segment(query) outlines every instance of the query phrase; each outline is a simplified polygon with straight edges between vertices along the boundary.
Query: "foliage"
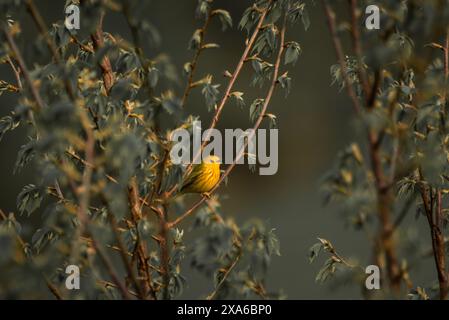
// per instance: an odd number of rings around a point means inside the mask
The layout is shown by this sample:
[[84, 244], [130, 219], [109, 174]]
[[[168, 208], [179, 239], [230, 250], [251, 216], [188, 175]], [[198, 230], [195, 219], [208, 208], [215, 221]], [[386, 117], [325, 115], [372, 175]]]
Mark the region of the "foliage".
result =
[[[338, 20], [332, 2], [324, 0], [324, 9], [338, 60], [330, 69], [332, 81], [340, 90], [345, 90], [352, 104], [360, 134], [350, 145], [338, 155], [335, 167], [323, 178], [323, 190], [326, 204], [339, 204], [345, 223], [368, 235], [368, 244], [373, 249], [367, 260], [355, 259], [358, 268], [373, 264], [380, 267], [382, 275], [382, 287], [380, 292], [367, 292], [364, 286], [365, 277], [353, 278], [352, 282], [360, 285], [365, 297], [426, 299], [433, 298], [447, 299], [449, 291], [447, 256], [447, 224], [448, 154], [447, 115], [449, 106], [447, 96], [449, 72], [449, 33], [446, 22], [449, 16], [448, 2], [438, 1], [375, 1], [380, 10], [380, 30], [369, 30], [364, 27], [363, 10], [371, 1], [349, 1], [345, 8], [349, 14], [349, 21]], [[310, 249], [312, 261], [323, 249], [332, 255], [318, 274], [317, 280], [323, 281], [332, 277], [339, 278], [334, 267], [342, 263], [331, 243], [321, 239]], [[410, 276], [426, 257], [433, 257], [435, 268], [435, 283], [420, 283]], [[431, 235], [410, 238], [409, 232], [424, 224]], [[404, 222], [415, 211], [415, 218], [426, 217], [404, 227]], [[351, 47], [347, 48], [341, 39], [348, 33], [351, 39]], [[430, 254], [424, 255], [420, 249], [423, 245]]]
[[[195, 15], [201, 25], [193, 33], [188, 46], [194, 57], [183, 67], [186, 83], [184, 93], [180, 94], [174, 80], [178, 78], [178, 71], [165, 53], [150, 58], [144, 53], [143, 42], [157, 48], [162, 36], [144, 16], [147, 1], [67, 1], [66, 6], [73, 3], [80, 7], [82, 28], [78, 31], [66, 29], [62, 21], [46, 23], [34, 1], [1, 1], [1, 61], [10, 66], [17, 83], [0, 82], [0, 93], [17, 95], [17, 105], [12, 113], [0, 120], [0, 138], [6, 138], [18, 125], [27, 128], [29, 138], [19, 150], [14, 171], [30, 166], [39, 174], [37, 179], [24, 187], [17, 198], [17, 212], [29, 216], [39, 212], [42, 225], [24, 233], [13, 212], [7, 215], [1, 211], [0, 242], [2, 273], [1, 298], [38, 298], [125, 299], [173, 299], [187, 288], [183, 268], [187, 262], [214, 282], [213, 291], [201, 298], [280, 298], [279, 294], [265, 289], [266, 272], [272, 257], [280, 254], [279, 242], [273, 229], [257, 221], [238, 226], [232, 219], [222, 217], [218, 196], [202, 197], [191, 207], [176, 193], [183, 178], [191, 168], [174, 165], [169, 158], [171, 133], [179, 128], [191, 128], [194, 117], [188, 114], [188, 96], [192, 90], [200, 89], [205, 101], [204, 105], [214, 115], [213, 128], [229, 98], [242, 108], [246, 105], [243, 98], [245, 88], [233, 88], [243, 66], [249, 64], [255, 69], [253, 84], [261, 85], [260, 96], [249, 108], [250, 119], [257, 129], [267, 117], [271, 126], [277, 117], [267, 111], [271, 96], [270, 89], [280, 86], [288, 92], [292, 81], [281, 63], [292, 64], [299, 58], [300, 46], [296, 41], [285, 41], [287, 25], [300, 19], [306, 30], [310, 24], [304, 2], [289, 0], [256, 0], [244, 13], [238, 25], [248, 36], [240, 61], [233, 73], [225, 71], [227, 84], [216, 83], [217, 76], [207, 74], [197, 78], [196, 67], [203, 51], [220, 48], [218, 44], [207, 41], [207, 30], [211, 23], [219, 23], [224, 31], [234, 26], [233, 18], [227, 10], [215, 8], [212, 0], [199, 0]], [[22, 38], [20, 18], [25, 14], [30, 14], [38, 32], [32, 45], [36, 52], [28, 60], [17, 44]], [[131, 35], [103, 32], [102, 21], [109, 13], [123, 15]], [[81, 290], [65, 290], [66, 265], [80, 266], [82, 283]], [[202, 228], [203, 235], [187, 241], [184, 236]], [[183, 225], [196, 212], [193, 231]], [[227, 168], [219, 183], [226, 180], [235, 163]], [[269, 81], [268, 89], [261, 87]]]

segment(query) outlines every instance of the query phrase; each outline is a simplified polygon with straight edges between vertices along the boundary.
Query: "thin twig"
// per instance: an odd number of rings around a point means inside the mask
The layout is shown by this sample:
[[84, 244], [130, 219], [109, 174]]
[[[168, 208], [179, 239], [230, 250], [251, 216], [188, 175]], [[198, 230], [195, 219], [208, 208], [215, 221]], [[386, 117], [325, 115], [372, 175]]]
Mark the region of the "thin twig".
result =
[[213, 15], [211, 7], [209, 8], [203, 25], [200, 30], [200, 41], [196, 50], [193, 57], [192, 62], [190, 62], [190, 71], [188, 76], [188, 80], [182, 97], [180, 105], [183, 109], [185, 105], [190, 92], [193, 87], [192, 85], [194, 77], [200, 54], [204, 50], [203, 46], [205, 41], [204, 41], [208, 27]]
[[[281, 64], [281, 60], [284, 50], [286, 26], [287, 26], [287, 18], [285, 15], [283, 25], [280, 34], [279, 48], [274, 67], [271, 84], [269, 88], [262, 107], [260, 114], [255, 123], [253, 129], [244, 143], [239, 153], [234, 159], [233, 163], [229, 165], [223, 174], [218, 182], [214, 187], [209, 193], [212, 194], [221, 184], [231, 172], [237, 163], [244, 154], [246, 148], [265, 117], [266, 111], [270, 102], [276, 86], [278, 82], [279, 69]], [[203, 196], [200, 200], [196, 202], [193, 206], [176, 219], [168, 224], [169, 228], [172, 228], [178, 224], [193, 213], [207, 198]]]
[[[100, 68], [101, 68], [104, 86], [106, 93], [109, 93], [114, 83], [115, 79], [111, 64], [108, 56], [109, 55], [105, 54], [99, 63]], [[91, 37], [93, 43], [94, 51], [98, 52], [104, 45], [103, 29], [102, 29], [104, 17], [105, 13], [102, 10], [98, 23], [97, 28]]]
[[143, 48], [139, 34], [139, 26], [135, 23], [130, 11], [130, 1], [122, 0], [123, 13], [125, 17], [127, 23], [130, 30], [134, 46], [134, 50], [138, 58], [145, 76], [145, 86], [147, 91], [148, 97], [151, 101], [153, 98], [153, 89], [151, 86], [149, 79], [149, 71], [148, 64], [144, 55]]
[[[383, 166], [379, 150], [381, 139], [384, 133], [378, 134], [369, 127], [367, 129], [369, 149], [372, 170], [375, 178], [375, 182], [378, 206], [379, 226], [379, 242], [375, 241], [376, 250], [379, 251], [377, 246], [380, 245], [386, 257], [387, 269], [391, 287], [396, 293], [400, 288], [401, 273], [396, 255], [393, 237], [393, 226], [390, 220], [391, 203], [393, 198], [391, 192], [391, 183], [386, 182], [383, 170]], [[336, 16], [328, 0], [323, 0], [323, 4], [329, 28], [337, 56], [341, 69], [346, 89], [351, 100], [356, 114], [360, 115], [362, 111], [362, 107], [351, 82], [349, 78], [342, 43], [337, 31], [336, 20]], [[379, 70], [373, 84], [373, 88], [365, 94], [367, 97], [367, 108], [372, 109], [376, 96], [377, 89], [380, 84], [380, 72]], [[354, 50], [358, 52], [360, 61], [362, 57], [360, 38], [357, 28], [357, 17], [353, 15], [353, 40], [359, 43], [353, 43]], [[352, 15], [356, 14], [356, 4], [354, 1], [352, 8]], [[360, 64], [358, 68], [363, 68]]]
[[10, 56], [8, 54], [7, 59], [7, 60], [12, 69], [15, 76], [18, 88], [21, 91], [23, 88], [22, 83], [20, 77], [20, 69], [15, 66]]
[[[49, 33], [45, 22], [43, 18], [35, 4], [32, 0], [27, 0], [25, 3], [27, 10], [31, 16], [37, 27], [41, 35], [45, 40], [48, 48], [54, 59], [59, 66], [64, 70], [65, 66], [62, 61], [61, 56], [59, 52], [57, 47], [51, 37]], [[75, 100], [75, 94], [68, 78], [69, 77], [63, 76], [63, 83], [70, 99], [73, 101]]]
[[168, 218], [167, 213], [167, 209], [164, 205], [162, 214], [160, 217], [160, 236], [159, 240], [161, 261], [163, 273], [162, 275], [163, 279], [163, 296], [164, 300], [170, 299], [169, 285], [170, 283], [170, 266], [169, 262], [170, 258], [170, 248], [168, 243], [169, 237], [169, 226], [167, 222]]
[[243, 251], [241, 247], [238, 254], [226, 271], [217, 285], [213, 292], [206, 297], [206, 300], [214, 300], [221, 289], [225, 283], [227, 279], [240, 260], [243, 254]]
[[50, 291], [55, 297], [58, 300], [63, 300], [63, 298], [61, 294], [56, 286], [52, 284], [48, 278], [44, 276], [45, 281], [47, 286]]
[[8, 26], [5, 23], [3, 26], [3, 32], [6, 38], [6, 40], [10, 48], [14, 55], [14, 57], [18, 63], [21, 70], [28, 85], [32, 95], [37, 105], [37, 109], [38, 111], [44, 108], [44, 103], [41, 97], [38, 89], [32, 80], [30, 73], [20, 52], [9, 30]]
[[[147, 249], [142, 236], [138, 233], [136, 245], [136, 252], [138, 260], [138, 267], [139, 275], [141, 279], [141, 285], [144, 289], [145, 293], [149, 292], [154, 300], [157, 298], [156, 293], [153, 287], [152, 283], [152, 279], [148, 264]], [[139, 222], [142, 218], [141, 206], [140, 201], [138, 186], [136, 177], [132, 177], [128, 189], [128, 197], [131, 213], [131, 217], [134, 225], [137, 231]]]
[[123, 297], [124, 298], [128, 300], [131, 298], [127, 288], [126, 287], [119, 278], [118, 275], [109, 259], [107, 256], [99, 246], [97, 242], [92, 238], [92, 244], [96, 252], [100, 258], [106, 268], [106, 269], [112, 280], [120, 291]]
[[[230, 94], [237, 79], [244, 64], [247, 60], [249, 54], [256, 40], [259, 33], [263, 26], [263, 23], [271, 5], [271, 0], [264, 9], [260, 10], [260, 16], [257, 24], [255, 28], [253, 33], [250, 38], [247, 42], [243, 53], [228, 83], [227, 87], [223, 96], [215, 112], [206, 135], [200, 149], [194, 157], [192, 163], [187, 167], [184, 175], [187, 176], [191, 170], [193, 164], [198, 160], [200, 156], [202, 151], [210, 138], [211, 133], [211, 129], [215, 128], [218, 122], [224, 107], [230, 96]], [[170, 191], [165, 194], [166, 199], [170, 197], [177, 189], [178, 185], [175, 185]]]
[[357, 57], [358, 63], [358, 72], [359, 76], [366, 99], [368, 99], [370, 94], [370, 88], [367, 75], [363, 65], [363, 58], [361, 41], [360, 36], [358, 16], [359, 11], [357, 7], [357, 0], [350, 0], [351, 14], [351, 31], [353, 47], [355, 53]]
[[[145, 294], [142, 289], [139, 285], [137, 281], [136, 276], [128, 258], [126, 254], [127, 250], [126, 250], [120, 233], [118, 229], [118, 225], [116, 220], [109, 207], [108, 214], [109, 220], [118, 245], [121, 258], [130, 278], [137, 293], [140, 299], [145, 299]], [[107, 201], [103, 201], [106, 203], [107, 205]]]
[[[441, 224], [440, 217], [442, 213], [441, 210], [441, 191], [437, 189], [435, 220], [433, 212], [434, 204], [433, 190], [426, 184], [422, 182], [420, 189], [421, 196], [423, 201], [424, 209], [428, 222], [432, 246], [432, 252], [434, 259], [438, 278], [440, 293], [440, 299], [446, 299], [449, 289], [448, 279], [445, 268], [445, 241], [438, 224]], [[423, 176], [420, 169], [420, 177], [423, 182]]]
[[[110, 287], [117, 288], [119, 287], [114, 283], [108, 281], [102, 280], [97, 280], [97, 283], [106, 287]], [[129, 290], [128, 289], [128, 293], [131, 295], [136, 296], [134, 297], [139, 298], [139, 294], [133, 291]]]
[[327, 21], [332, 38], [333, 43], [341, 69], [341, 73], [342, 73], [348, 95], [351, 98], [355, 112], [358, 114], [362, 111], [359, 100], [354, 90], [351, 82], [348, 76], [348, 71], [344, 53], [343, 49], [337, 30], [335, 13], [330, 6], [328, 0], [323, 0], [323, 4]]
[[[15, 232], [16, 238], [16, 239], [24, 250], [26, 249], [27, 245], [27, 244], [23, 239], [18, 232]], [[0, 208], [0, 218], [4, 221], [8, 220], [8, 218], [6, 214]]]
[[[41, 273], [42, 276], [50, 292], [54, 295], [56, 299], [61, 300], [63, 300], [63, 297], [57, 288], [57, 287], [52, 284], [50, 280], [46, 277], [44, 273]], [[17, 231], [15, 232], [16, 238], [16, 239], [19, 243], [24, 251], [25, 250], [26, 250], [28, 246], [27, 242], [24, 241], [24, 240]], [[8, 218], [4, 212], [0, 208], [0, 216], [1, 220], [6, 221]], [[31, 261], [34, 265], [35, 263], [34, 258], [35, 257], [31, 256]]]

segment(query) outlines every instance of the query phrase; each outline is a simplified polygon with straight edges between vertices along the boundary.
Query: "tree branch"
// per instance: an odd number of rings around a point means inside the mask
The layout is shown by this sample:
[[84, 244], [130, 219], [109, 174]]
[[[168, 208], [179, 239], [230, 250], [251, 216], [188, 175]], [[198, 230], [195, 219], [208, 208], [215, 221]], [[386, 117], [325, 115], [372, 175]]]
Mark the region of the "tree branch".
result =
[[[424, 206], [424, 208], [428, 223], [431, 237], [432, 251], [437, 272], [440, 294], [440, 299], [446, 299], [449, 291], [449, 283], [445, 268], [445, 241], [440, 228], [442, 211], [441, 208], [441, 190], [436, 190], [436, 206], [435, 219], [433, 214], [434, 202], [434, 197], [432, 196], [433, 190], [422, 181], [420, 191]], [[423, 177], [421, 172], [420, 173], [421, 181]]]
[[[111, 64], [108, 55], [107, 57], [106, 53], [99, 63], [100, 69], [101, 67], [102, 72], [103, 82], [106, 91], [108, 94], [114, 83], [115, 79]], [[105, 14], [102, 10], [100, 17], [97, 27], [96, 31], [91, 36], [93, 43], [94, 50], [97, 51], [104, 46], [103, 28], [103, 22]]]
[[[239, 152], [234, 159], [233, 163], [229, 165], [223, 174], [218, 182], [210, 192], [211, 195], [221, 184], [231, 172], [237, 163], [244, 154], [245, 150], [265, 116], [268, 106], [270, 102], [276, 86], [278, 82], [279, 69], [281, 64], [281, 60], [285, 47], [285, 35], [287, 23], [287, 17], [285, 14], [283, 25], [280, 34], [279, 48], [274, 67], [271, 84], [269, 88], [259, 115], [250, 134], [248, 135], [248, 139], [245, 139], [243, 146]], [[203, 196], [200, 200], [196, 202], [193, 206], [176, 219], [168, 224], [169, 228], [172, 228], [178, 224], [193, 213], [207, 198]]]
[[[140, 234], [138, 233], [136, 248], [136, 252], [138, 260], [138, 267], [139, 275], [141, 279], [141, 285], [145, 292], [145, 296], [149, 292], [154, 300], [156, 298], [156, 294], [152, 284], [152, 280], [151, 273], [148, 266], [148, 258], [146, 253], [147, 249]], [[138, 187], [136, 177], [132, 177], [128, 189], [128, 199], [130, 206], [132, 221], [137, 231], [138, 229], [138, 222], [142, 219], [142, 215]]]
[[363, 66], [363, 60], [362, 47], [358, 22], [358, 17], [359, 11], [357, 7], [357, 0], [349, 0], [351, 9], [350, 11], [351, 15], [351, 32], [353, 47], [353, 49], [357, 57], [358, 63], [358, 71], [359, 77], [361, 82], [365, 97], [365, 99], [369, 99], [370, 93], [370, 87], [368, 82], [368, 78], [365, 70]]
[[[381, 140], [381, 136], [368, 127], [368, 144], [372, 170], [374, 174], [378, 205], [378, 213], [380, 225], [379, 236], [379, 243], [386, 257], [388, 274], [391, 288], [397, 293], [400, 288], [401, 274], [395, 250], [395, 245], [393, 239], [393, 225], [390, 220], [391, 206], [393, 199], [391, 192], [391, 183], [386, 183], [379, 149]], [[328, 23], [338, 60], [342, 71], [346, 89], [348, 94], [352, 101], [354, 109], [357, 115], [361, 114], [362, 110], [360, 102], [355, 92], [348, 75], [346, 62], [342, 44], [339, 36], [337, 32], [336, 19], [335, 13], [331, 7], [328, 0], [323, 0], [323, 4]], [[356, 2], [351, 0], [352, 26], [352, 36], [354, 49], [361, 60], [361, 53], [360, 35], [357, 29]], [[376, 91], [381, 82], [379, 77], [373, 82], [373, 89], [369, 92], [367, 83], [363, 84], [365, 88], [367, 97], [367, 103], [372, 100], [372, 105], [374, 105]], [[358, 69], [362, 69], [361, 64]], [[371, 103], [367, 107], [371, 108]], [[377, 247], [377, 242], [374, 247]]]
[[205, 36], [210, 22], [213, 16], [211, 7], [209, 8], [203, 25], [200, 30], [201, 30], [201, 37], [199, 45], [194, 54], [192, 62], [190, 62], [190, 70], [187, 83], [181, 100], [181, 108], [184, 108], [185, 105], [190, 92], [193, 87], [192, 85], [196, 68], [198, 63], [199, 57], [204, 48], [203, 48]]
[[[251, 49], [255, 42], [259, 33], [263, 26], [263, 23], [268, 12], [271, 4], [271, 0], [270, 1], [265, 8], [260, 10], [260, 16], [257, 24], [254, 31], [251, 36], [247, 42], [243, 53], [230, 79], [224, 94], [215, 112], [209, 127], [208, 133], [204, 139], [200, 149], [194, 157], [192, 162], [187, 168], [185, 172], [184, 176], [186, 176], [191, 172], [192, 166], [201, 155], [201, 153], [210, 138], [211, 133], [211, 129], [215, 128], [218, 122], [224, 107], [230, 96], [230, 94], [236, 81], [245, 62], [246, 62]], [[175, 185], [172, 189], [165, 194], [165, 199], [169, 198], [177, 189], [178, 185]]]
[[352, 101], [353, 107], [357, 115], [362, 111], [359, 100], [354, 90], [351, 82], [348, 76], [347, 63], [346, 65], [345, 57], [342, 45], [339, 37], [337, 31], [335, 12], [332, 9], [330, 5], [328, 0], [322, 0], [328, 25], [332, 38], [333, 43], [337, 56], [338, 61], [340, 65], [345, 85], [348, 95]]
[[3, 32], [6, 38], [8, 44], [16, 60], [17, 61], [31, 92], [32, 95], [36, 103], [37, 107], [37, 111], [43, 109], [45, 105], [41, 97], [38, 89], [33, 82], [30, 73], [20, 52], [9, 30], [8, 26], [5, 23], [3, 26]]

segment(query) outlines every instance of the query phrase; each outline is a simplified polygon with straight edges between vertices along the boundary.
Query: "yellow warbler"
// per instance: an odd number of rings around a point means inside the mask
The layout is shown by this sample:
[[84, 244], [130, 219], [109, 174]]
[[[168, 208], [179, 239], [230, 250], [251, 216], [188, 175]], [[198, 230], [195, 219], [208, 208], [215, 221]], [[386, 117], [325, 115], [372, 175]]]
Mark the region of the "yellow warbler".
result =
[[201, 164], [195, 164], [193, 167], [191, 172], [186, 179], [181, 188], [181, 193], [202, 193], [206, 194], [216, 185], [220, 178], [220, 157], [211, 155], [207, 157], [203, 160]]

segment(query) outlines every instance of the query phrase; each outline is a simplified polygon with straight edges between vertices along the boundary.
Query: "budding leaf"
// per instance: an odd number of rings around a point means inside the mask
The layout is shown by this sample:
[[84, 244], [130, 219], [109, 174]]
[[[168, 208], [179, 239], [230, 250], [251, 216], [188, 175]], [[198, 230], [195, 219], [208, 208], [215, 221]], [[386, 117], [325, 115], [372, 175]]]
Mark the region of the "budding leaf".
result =
[[201, 29], [197, 29], [193, 34], [190, 40], [188, 48], [191, 50], [195, 50], [199, 48], [202, 38], [202, 31]]
[[26, 211], [28, 216], [32, 213], [39, 207], [43, 197], [41, 193], [41, 189], [33, 184], [30, 184], [25, 186], [19, 194], [17, 198], [17, 208], [22, 215]]
[[282, 88], [285, 89], [285, 95], [286, 97], [289, 93], [291, 88], [291, 79], [288, 75], [288, 72], [285, 72], [282, 76], [278, 77], [278, 81]]
[[291, 63], [294, 65], [296, 62], [298, 58], [300, 53], [301, 53], [301, 49], [300, 45], [296, 42], [292, 42], [288, 44], [287, 47], [285, 54], [284, 63], [287, 64]]
[[239, 107], [244, 107], [245, 105], [245, 103], [243, 97], [244, 92], [235, 91], [230, 94], [230, 96], [234, 98], [236, 102]]
[[253, 122], [255, 122], [260, 115], [264, 101], [264, 99], [257, 99], [251, 104], [250, 109], [250, 120]]
[[220, 9], [218, 9], [214, 11], [214, 14], [218, 15], [222, 25], [222, 29], [224, 32], [227, 28], [231, 28], [232, 26], [232, 19], [228, 11]]
[[210, 110], [215, 107], [218, 100], [219, 90], [218, 91], [219, 84], [212, 84], [212, 77], [207, 77], [208, 81], [204, 84], [202, 91], [202, 93], [206, 101], [206, 104], [208, 108], [208, 110]]
[[19, 122], [16, 122], [13, 117], [9, 116], [7, 116], [0, 119], [0, 141], [5, 133], [14, 129], [19, 125]]

